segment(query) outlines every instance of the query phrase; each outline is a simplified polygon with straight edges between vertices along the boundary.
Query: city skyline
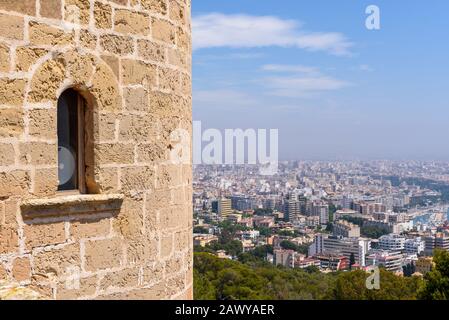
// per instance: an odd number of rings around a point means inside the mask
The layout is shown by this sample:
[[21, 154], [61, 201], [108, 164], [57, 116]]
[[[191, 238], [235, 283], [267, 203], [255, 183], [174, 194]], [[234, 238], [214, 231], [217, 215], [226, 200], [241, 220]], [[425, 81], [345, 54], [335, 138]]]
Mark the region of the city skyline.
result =
[[[449, 46], [443, 39], [449, 26], [445, 13], [449, 11], [449, 4], [437, 0], [432, 7], [426, 7], [424, 3], [389, 2], [385, 1], [348, 3], [331, 3], [327, 1], [307, 2], [287, 1], [281, 6], [270, 1], [253, 5], [255, 1], [214, 3], [198, 0], [192, 7], [193, 27], [193, 118], [203, 122], [205, 128], [279, 128], [279, 160], [309, 159], [314, 160], [449, 160], [449, 150], [444, 147], [445, 137], [449, 135], [446, 123], [448, 94], [444, 88], [449, 79], [449, 65], [447, 61]], [[381, 30], [369, 30], [365, 28], [366, 7], [373, 4], [380, 8]]]
[[[218, 258], [239, 261], [243, 265], [253, 266], [254, 258], [277, 267], [281, 265], [288, 269], [315, 271], [330, 276], [335, 272], [348, 272], [353, 275], [353, 271], [362, 270], [369, 273], [382, 268], [392, 276], [407, 282], [403, 287], [411, 291], [410, 296], [419, 297], [422, 293], [414, 285], [434, 267], [434, 257], [438, 250], [449, 250], [448, 198], [449, 163], [393, 162], [338, 162], [292, 161], [280, 164], [278, 174], [268, 177], [260, 175], [254, 168], [246, 166], [214, 166], [206, 165], [194, 167], [193, 197], [194, 215], [194, 243], [197, 256], [204, 252], [213, 252]], [[381, 290], [387, 281], [384, 274], [374, 282], [365, 282], [366, 290]], [[357, 299], [364, 295], [357, 292]], [[403, 290], [398, 295], [407, 294]], [[210, 275], [202, 275], [207, 279]]]

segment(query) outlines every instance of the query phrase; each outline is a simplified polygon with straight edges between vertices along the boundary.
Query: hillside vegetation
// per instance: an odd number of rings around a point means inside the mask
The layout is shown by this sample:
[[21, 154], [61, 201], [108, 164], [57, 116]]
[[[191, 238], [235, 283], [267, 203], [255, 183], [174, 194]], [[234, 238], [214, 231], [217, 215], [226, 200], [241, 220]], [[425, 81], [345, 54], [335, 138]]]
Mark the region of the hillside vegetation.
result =
[[[220, 259], [210, 253], [204, 252], [195, 252], [194, 259], [194, 298], [200, 300], [256, 300], [260, 299], [277, 300], [393, 300], [413, 300], [420, 297], [425, 298], [422, 294], [425, 290], [427, 281], [417, 277], [401, 277], [382, 269], [380, 275], [380, 290], [367, 290], [365, 283], [368, 274], [363, 271], [341, 272], [324, 274], [313, 268], [306, 270], [284, 268], [274, 266], [268, 263], [251, 261], [243, 263], [227, 259]], [[428, 293], [428, 297], [433, 298]]]

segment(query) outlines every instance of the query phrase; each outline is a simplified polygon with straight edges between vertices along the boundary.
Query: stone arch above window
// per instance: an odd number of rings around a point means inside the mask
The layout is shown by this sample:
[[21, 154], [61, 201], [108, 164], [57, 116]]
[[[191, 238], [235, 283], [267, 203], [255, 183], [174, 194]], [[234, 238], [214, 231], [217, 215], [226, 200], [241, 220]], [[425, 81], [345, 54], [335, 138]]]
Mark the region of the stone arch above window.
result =
[[101, 177], [98, 173], [100, 171], [97, 162], [96, 145], [103, 140], [111, 140], [115, 132], [105, 132], [110, 129], [109, 120], [122, 110], [122, 98], [120, 94], [118, 79], [107, 63], [100, 58], [93, 55], [81, 53], [77, 51], [69, 51], [64, 53], [58, 53], [45, 60], [45, 58], [32, 68], [34, 72], [28, 86], [25, 104], [31, 107], [43, 105], [57, 109], [58, 99], [67, 89], [72, 89], [85, 99], [84, 140], [84, 156], [86, 192], [91, 194], [100, 193], [108, 189], [106, 181], [103, 183]]
[[66, 89], [71, 87], [76, 88], [83, 96], [83, 93], [90, 93], [94, 99], [95, 109], [101, 112], [115, 112], [121, 109], [121, 100], [118, 81], [116, 76], [107, 63], [100, 58], [89, 54], [85, 54], [75, 51], [68, 51], [68, 52], [56, 54], [52, 58], [45, 60], [38, 66], [34, 66], [35, 70], [31, 79], [26, 104], [36, 104], [41, 103], [56, 102], [60, 94]]

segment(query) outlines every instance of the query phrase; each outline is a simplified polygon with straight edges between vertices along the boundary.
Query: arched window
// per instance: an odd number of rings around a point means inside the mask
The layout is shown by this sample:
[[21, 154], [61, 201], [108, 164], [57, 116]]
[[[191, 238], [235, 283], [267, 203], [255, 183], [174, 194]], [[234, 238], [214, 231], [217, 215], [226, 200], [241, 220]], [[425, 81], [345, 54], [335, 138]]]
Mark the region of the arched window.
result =
[[81, 95], [76, 91], [72, 89], [68, 89], [61, 94], [58, 101], [57, 112], [58, 153], [58, 191], [77, 191], [81, 193], [86, 193], [84, 154], [84, 133], [85, 101]]

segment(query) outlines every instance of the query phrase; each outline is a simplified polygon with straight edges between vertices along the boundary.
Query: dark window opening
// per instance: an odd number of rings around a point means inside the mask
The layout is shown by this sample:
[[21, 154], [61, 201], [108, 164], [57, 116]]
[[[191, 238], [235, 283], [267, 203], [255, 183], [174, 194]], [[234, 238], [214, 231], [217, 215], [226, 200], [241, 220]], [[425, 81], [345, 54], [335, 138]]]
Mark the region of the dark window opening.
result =
[[57, 112], [58, 153], [58, 191], [78, 191], [85, 194], [84, 167], [84, 99], [80, 96], [78, 92], [72, 89], [68, 89], [62, 93], [58, 101]]

